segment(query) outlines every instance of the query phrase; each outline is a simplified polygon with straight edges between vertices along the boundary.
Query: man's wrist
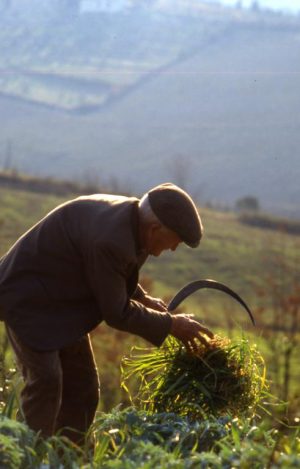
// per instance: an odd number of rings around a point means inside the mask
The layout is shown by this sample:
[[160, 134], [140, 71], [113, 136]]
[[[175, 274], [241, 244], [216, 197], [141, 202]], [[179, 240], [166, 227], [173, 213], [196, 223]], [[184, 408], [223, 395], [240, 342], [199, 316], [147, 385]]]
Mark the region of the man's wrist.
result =
[[170, 334], [174, 336], [176, 336], [177, 328], [177, 319], [175, 315], [173, 316], [171, 316], [171, 323]]

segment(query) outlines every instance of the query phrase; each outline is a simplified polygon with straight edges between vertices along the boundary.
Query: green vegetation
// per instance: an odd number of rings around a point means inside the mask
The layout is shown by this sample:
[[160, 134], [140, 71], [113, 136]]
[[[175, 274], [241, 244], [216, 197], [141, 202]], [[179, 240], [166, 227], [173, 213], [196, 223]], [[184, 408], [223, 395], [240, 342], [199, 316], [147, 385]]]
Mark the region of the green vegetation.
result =
[[[300, 466], [300, 427], [295, 425], [280, 432], [265, 421], [260, 423], [256, 418], [234, 417], [230, 413], [219, 416], [206, 415], [204, 409], [202, 414], [192, 420], [173, 412], [147, 412], [130, 407], [123, 410], [115, 409], [110, 413], [99, 413], [96, 418], [90, 431], [86, 438], [87, 442], [85, 448], [79, 448], [67, 439], [58, 435], [45, 440], [28, 428], [25, 424], [14, 421], [7, 406], [0, 416], [0, 466], [9, 469], [28, 469], [39, 468], [42, 464], [49, 469], [62, 466], [67, 469], [87, 468], [138, 469], [166, 468], [183, 469], [205, 468], [209, 469], [240, 468], [263, 469], [267, 467], [293, 469]], [[90, 448], [88, 442], [92, 436], [94, 443], [94, 452]]]
[[57, 205], [65, 200], [61, 197], [54, 195], [44, 195], [29, 192], [9, 190], [0, 188], [0, 255], [3, 255], [16, 240], [23, 233], [40, 219], [49, 211]]
[[269, 463], [273, 469], [299, 467], [299, 439], [297, 430], [292, 431], [289, 437], [278, 436], [278, 432], [261, 424], [257, 426], [255, 421], [235, 419], [228, 415], [220, 418], [209, 418], [198, 421], [192, 422], [185, 418], [172, 413], [151, 414], [133, 409], [127, 409], [123, 411], [117, 411], [110, 415], [102, 415], [95, 424], [96, 432], [96, 437], [103, 447], [103, 439], [104, 435], [114, 442], [103, 458], [101, 467], [108, 468], [144, 469], [159, 468], [190, 469], [205, 468], [209, 469], [238, 468], [251, 468], [261, 469], [267, 467]]
[[[215, 326], [213, 331], [232, 338], [226, 353], [209, 352], [204, 361], [214, 360], [214, 373], [208, 374], [205, 365], [201, 373], [205, 374], [197, 397], [204, 411], [195, 418], [175, 406], [170, 392], [170, 398], [144, 410], [129, 407], [128, 397], [120, 387], [119, 363], [134, 344], [145, 348], [144, 341], [102, 325], [93, 332], [92, 337], [102, 384], [101, 395], [101, 408], [104, 412], [98, 414], [92, 430], [95, 440], [95, 451], [93, 455], [88, 448], [80, 449], [58, 435], [45, 441], [21, 423], [15, 421], [15, 404], [11, 390], [20, 385], [3, 333], [1, 342], [0, 385], [1, 408], [0, 425], [0, 465], [9, 468], [37, 468], [43, 463], [50, 467], [85, 468], [149, 469], [153, 467], [182, 469], [195, 468], [219, 469], [240, 467], [244, 469], [282, 468], [293, 469], [300, 466], [299, 413], [299, 384], [298, 380], [299, 354], [299, 238], [277, 230], [263, 230], [241, 224], [234, 214], [203, 209], [202, 214], [206, 232], [202, 247], [194, 251], [181, 246], [176, 253], [149, 260], [143, 270], [144, 284], [150, 292], [170, 297], [187, 282], [202, 277], [212, 277], [228, 284], [244, 296], [254, 313], [259, 326], [248, 335], [248, 345], [243, 341], [245, 354], [234, 363], [249, 364], [252, 380], [245, 380], [242, 404], [246, 403], [252, 391], [257, 410], [262, 405], [266, 411], [258, 416], [236, 416], [232, 400], [228, 400], [221, 416], [217, 405], [212, 415], [206, 402], [218, 402], [218, 394], [214, 395], [208, 375], [214, 379], [222, 369], [218, 360], [230, 357], [236, 343], [241, 343], [241, 327], [248, 324], [248, 319], [235, 303], [219, 294], [199, 292], [184, 306]], [[0, 249], [2, 255], [21, 234], [56, 205], [64, 201], [66, 197], [5, 188], [0, 188]], [[247, 349], [253, 352], [256, 341], [267, 366], [267, 377], [271, 391], [276, 397], [290, 402], [288, 407], [282, 404], [274, 406], [266, 405], [265, 394], [259, 394], [262, 386], [263, 367], [259, 353], [255, 351], [251, 362]], [[170, 373], [161, 373], [165, 379], [165, 387], [153, 389], [168, 395], [170, 379], [174, 379], [173, 368]], [[178, 349], [178, 358], [188, 361], [183, 349]], [[158, 356], [164, 352], [162, 348], [156, 351]], [[120, 402], [123, 407], [112, 410]], [[183, 383], [177, 380], [178, 390]], [[234, 401], [237, 405], [237, 387]], [[184, 407], [184, 398], [179, 401]]]
[[239, 216], [239, 220], [243, 223], [247, 225], [259, 227], [259, 228], [275, 230], [280, 231], [291, 234], [300, 235], [300, 222], [297, 220], [292, 220], [271, 216], [268, 214], [258, 213], [252, 214], [254, 213], [245, 212], [247, 213], [243, 213]]
[[126, 382], [133, 377], [137, 378], [139, 382], [139, 390], [133, 402], [140, 402], [143, 408], [152, 412], [174, 412], [178, 415], [186, 416], [193, 420], [201, 420], [210, 416], [217, 416], [228, 414], [235, 416], [253, 416], [263, 393], [265, 389], [265, 376], [264, 361], [255, 346], [251, 346], [246, 339], [232, 341], [216, 336], [207, 347], [200, 344], [197, 353], [188, 352], [176, 339], [168, 338], [160, 349], [133, 349], [129, 358], [123, 358], [123, 386], [127, 387]]
[[[44, 440], [24, 424], [14, 420], [14, 395], [12, 381], [8, 381], [10, 392], [6, 397], [0, 416], [0, 466], [9, 469], [31, 469], [43, 467], [49, 469], [62, 466], [67, 469], [90, 469], [94, 468], [113, 469], [151, 469], [155, 466], [159, 469], [195, 469], [199, 468], [214, 469], [232, 468], [257, 469], [274, 468], [293, 469], [300, 466], [300, 435], [299, 418], [290, 427], [268, 418], [262, 420], [253, 407], [249, 412], [242, 412], [238, 417], [233, 399], [225, 412], [223, 407], [210, 412], [206, 401], [201, 399], [202, 388], [198, 388], [198, 409], [185, 415], [185, 408], [193, 392], [195, 397], [195, 379], [184, 375], [186, 384], [185, 396], [182, 392], [177, 400], [170, 394], [161, 407], [166, 403], [166, 408], [160, 410], [149, 405], [147, 411], [132, 407], [115, 408], [109, 413], [98, 413], [92, 427], [86, 437], [86, 445], [81, 449], [59, 434]], [[257, 374], [256, 365], [261, 369], [261, 358], [258, 352], [243, 341], [234, 345], [239, 351], [238, 361], [244, 366], [249, 357], [241, 359], [240, 352], [251, 355], [251, 371], [247, 370], [255, 381], [244, 386], [242, 397], [246, 403], [266, 406], [266, 394], [258, 391], [262, 389], [261, 376]], [[147, 392], [151, 386], [154, 393], [154, 399], [163, 392], [166, 398], [169, 391], [160, 387], [155, 391], [157, 383], [156, 374], [164, 375], [156, 357], [156, 369], [154, 374], [142, 383], [141, 393]], [[214, 358], [212, 349], [204, 359], [219, 377], [220, 368], [219, 348]], [[153, 351], [152, 353], [152, 365], [145, 355], [139, 355], [134, 364], [144, 368], [145, 377], [147, 364], [153, 373]], [[183, 351], [176, 344], [177, 352], [185, 361], [185, 367], [190, 373], [191, 369], [190, 363]], [[223, 343], [221, 348], [236, 356], [233, 345]], [[255, 393], [255, 402], [250, 398], [257, 383], [256, 378], [260, 381]], [[178, 356], [173, 354], [171, 361], [178, 365]], [[208, 384], [204, 377], [203, 382], [200, 378], [197, 384]], [[90, 447], [91, 437], [94, 441], [94, 452]], [[165, 383], [171, 375], [167, 371]], [[169, 352], [174, 352], [169, 343]], [[239, 391], [235, 391], [235, 398], [239, 395]], [[214, 402], [218, 401], [215, 394]]]
[[105, 193], [105, 188], [99, 188], [98, 186], [90, 184], [82, 184], [70, 181], [58, 180], [54, 178], [44, 178], [31, 176], [24, 174], [22, 174], [15, 170], [8, 170], [4, 171], [0, 171], [0, 186], [4, 188], [7, 187], [11, 189], [27, 191], [28, 192], [34, 192], [44, 194], [50, 194], [58, 196], [63, 196], [67, 197], [68, 195], [81, 194], [94, 193], [100, 190]]

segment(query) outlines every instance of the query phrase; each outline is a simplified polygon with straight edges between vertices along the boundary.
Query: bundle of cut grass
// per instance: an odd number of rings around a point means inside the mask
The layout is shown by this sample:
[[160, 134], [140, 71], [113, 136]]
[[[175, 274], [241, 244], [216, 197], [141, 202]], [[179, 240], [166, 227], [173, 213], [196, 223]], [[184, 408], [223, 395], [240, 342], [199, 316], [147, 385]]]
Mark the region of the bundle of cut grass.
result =
[[133, 348], [129, 357], [123, 359], [122, 364], [123, 387], [130, 393], [126, 383], [134, 377], [138, 382], [138, 391], [135, 397], [131, 399], [133, 403], [139, 402], [145, 410], [152, 412], [174, 412], [179, 415], [197, 419], [207, 415], [219, 416], [228, 413], [235, 416], [248, 415], [253, 415], [265, 389], [265, 368], [263, 359], [255, 345], [251, 346], [245, 338], [233, 341], [216, 336], [210, 343], [209, 347], [199, 346], [198, 354], [190, 354], [175, 338], [168, 338], [160, 349], [151, 349]]

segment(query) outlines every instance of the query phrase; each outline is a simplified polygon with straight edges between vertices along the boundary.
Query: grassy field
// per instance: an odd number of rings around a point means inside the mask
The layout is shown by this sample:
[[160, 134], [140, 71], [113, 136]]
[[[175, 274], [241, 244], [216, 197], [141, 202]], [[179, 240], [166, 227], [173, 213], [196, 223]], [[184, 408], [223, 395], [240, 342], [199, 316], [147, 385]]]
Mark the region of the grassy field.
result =
[[[274, 281], [281, 282], [288, 289], [288, 285], [299, 280], [300, 238], [275, 230], [265, 230], [241, 224], [235, 214], [230, 212], [219, 212], [200, 207], [201, 216], [204, 226], [204, 236], [199, 249], [193, 250], [181, 244], [176, 253], [165, 253], [159, 258], [150, 258], [144, 266], [141, 272], [141, 278], [148, 282], [150, 276], [153, 293], [167, 297], [174, 295], [178, 289], [187, 283], [200, 278], [212, 278], [225, 283], [242, 295], [246, 301], [253, 310], [260, 306], [261, 296], [256, 293], [268, 288], [270, 277]], [[1, 226], [0, 241], [0, 254], [4, 253], [16, 240], [20, 235], [41, 218], [51, 209], [73, 196], [65, 197], [4, 189], [0, 189], [0, 222]], [[219, 293], [205, 293], [197, 293], [193, 298], [192, 305], [203, 312], [212, 302], [214, 306], [218, 303], [223, 304], [223, 296]], [[240, 307], [231, 302], [226, 302], [233, 311]]]
[[[206, 322], [215, 332], [232, 335], [247, 330], [253, 340], [258, 341], [266, 356], [271, 370], [277, 368], [272, 359], [276, 347], [281, 350], [282, 356], [280, 360], [282, 364], [286, 340], [290, 331], [273, 333], [273, 327], [290, 326], [289, 310], [282, 305], [282, 301], [293, 294], [293, 290], [299, 283], [299, 268], [300, 238], [277, 231], [267, 230], [245, 226], [239, 222], [235, 214], [218, 212], [200, 208], [205, 229], [205, 235], [199, 249], [193, 250], [183, 246], [179, 247], [176, 253], [165, 253], [159, 258], [150, 258], [141, 271], [142, 282], [151, 293], [169, 299], [188, 282], [202, 278], [212, 278], [227, 284], [244, 298], [252, 310], [257, 322], [255, 330], [251, 325], [247, 315], [240, 305], [220, 292], [202, 291], [196, 293], [182, 305], [186, 312], [193, 313]], [[0, 193], [0, 254], [4, 253], [20, 235], [55, 206], [71, 197], [39, 194], [1, 188]], [[103, 325], [92, 334], [102, 376], [104, 408], [109, 408], [121, 399], [118, 387], [120, 360], [133, 344], [142, 343], [139, 339], [110, 329]], [[292, 355], [292, 387], [293, 395], [299, 394], [299, 388], [295, 371], [299, 365], [298, 345]], [[279, 311], [282, 321], [274, 323], [274, 311]]]
[[[248, 227], [240, 223], [234, 213], [217, 212], [203, 208], [201, 211], [206, 234], [200, 249], [196, 250], [180, 247], [176, 253], [165, 254], [160, 259], [150, 259], [143, 268], [142, 275], [146, 287], [154, 294], [169, 298], [187, 282], [200, 278], [211, 277], [228, 284], [245, 298], [256, 316], [258, 326], [253, 329], [241, 307], [220, 293], [197, 292], [183, 307], [213, 325], [214, 331], [233, 338], [246, 334], [251, 344], [257, 343], [258, 349], [266, 360], [267, 376], [271, 391], [276, 397], [283, 398], [285, 390], [291, 406], [270, 408], [275, 420], [263, 419], [234, 418], [230, 414], [219, 417], [208, 417], [201, 421], [192, 422], [174, 413], [152, 413], [129, 407], [129, 397], [120, 386], [120, 365], [122, 357], [128, 355], [132, 345], [146, 346], [142, 340], [102, 325], [91, 334], [101, 381], [101, 405], [93, 428], [96, 446], [94, 455], [78, 449], [58, 437], [44, 441], [38, 438], [24, 425], [15, 421], [15, 405], [10, 399], [4, 378], [11, 375], [10, 382], [20, 388], [19, 376], [8, 370], [14, 365], [11, 350], [1, 350], [0, 417], [0, 466], [14, 469], [39, 467], [42, 462], [48, 467], [58, 467], [61, 461], [66, 468], [85, 468], [152, 469], [152, 467], [182, 469], [198, 467], [220, 469], [225, 467], [262, 468], [268, 467], [292, 469], [299, 466], [299, 399], [300, 393], [298, 376], [299, 362], [299, 333], [274, 331], [277, 307], [280, 303], [282, 316], [286, 307], [286, 315], [279, 325], [289, 325], [289, 301], [293, 284], [299, 288], [299, 268], [300, 238], [276, 231]], [[9, 189], [0, 188], [0, 254], [4, 253], [21, 234], [54, 207], [68, 198]], [[291, 343], [294, 344], [287, 369], [286, 360]], [[275, 418], [284, 419], [291, 427], [282, 426]], [[0, 333], [2, 345], [4, 339], [2, 323]], [[285, 386], [287, 370], [289, 374], [287, 390]], [[294, 304], [299, 307], [299, 300], [294, 296]]]

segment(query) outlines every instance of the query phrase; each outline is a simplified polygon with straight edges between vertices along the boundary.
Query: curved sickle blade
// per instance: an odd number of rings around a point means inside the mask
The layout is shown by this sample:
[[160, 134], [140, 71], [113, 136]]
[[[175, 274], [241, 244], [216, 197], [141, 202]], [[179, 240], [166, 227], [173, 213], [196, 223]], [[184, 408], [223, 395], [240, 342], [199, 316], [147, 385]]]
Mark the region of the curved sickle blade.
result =
[[214, 280], [208, 279], [202, 279], [190, 283], [183, 287], [173, 298], [170, 302], [168, 306], [168, 311], [170, 312], [174, 310], [189, 296], [198, 290], [206, 288], [218, 290], [226, 293], [235, 299], [245, 308], [248, 313], [253, 325], [255, 325], [255, 321], [253, 316], [249, 308], [240, 296], [228, 287], [221, 283]]

